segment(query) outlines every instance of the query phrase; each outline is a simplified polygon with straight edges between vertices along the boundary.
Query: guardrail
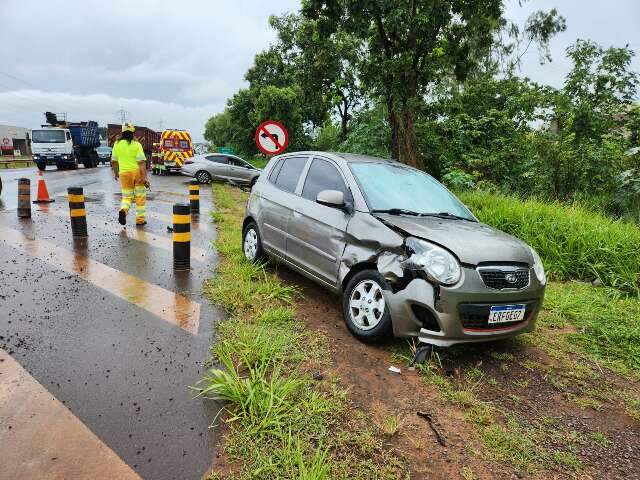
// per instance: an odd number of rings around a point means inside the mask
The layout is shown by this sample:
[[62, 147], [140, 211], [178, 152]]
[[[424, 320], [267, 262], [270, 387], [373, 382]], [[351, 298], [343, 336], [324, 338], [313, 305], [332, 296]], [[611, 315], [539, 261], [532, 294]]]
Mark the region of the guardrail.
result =
[[33, 160], [28, 158], [24, 159], [14, 159], [16, 158], [8, 160], [0, 159], [0, 168], [7, 169], [12, 167], [17, 168], [18, 165], [26, 167], [34, 164]]

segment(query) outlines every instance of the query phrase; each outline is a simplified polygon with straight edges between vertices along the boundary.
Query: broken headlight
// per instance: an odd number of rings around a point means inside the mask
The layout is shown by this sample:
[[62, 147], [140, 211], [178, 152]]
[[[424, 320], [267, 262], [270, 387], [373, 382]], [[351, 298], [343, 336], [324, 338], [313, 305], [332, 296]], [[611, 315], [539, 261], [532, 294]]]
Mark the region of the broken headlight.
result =
[[546, 284], [546, 277], [543, 264], [541, 259], [537, 252], [531, 247], [530, 248], [534, 260], [533, 264], [533, 268], [537, 278], [542, 285]]
[[458, 282], [461, 277], [461, 268], [459, 263], [455, 257], [448, 251], [436, 245], [420, 239], [409, 237], [405, 243], [409, 254], [409, 258], [404, 263], [405, 268], [416, 270], [420, 269], [425, 271], [429, 278], [444, 285], [452, 285]]

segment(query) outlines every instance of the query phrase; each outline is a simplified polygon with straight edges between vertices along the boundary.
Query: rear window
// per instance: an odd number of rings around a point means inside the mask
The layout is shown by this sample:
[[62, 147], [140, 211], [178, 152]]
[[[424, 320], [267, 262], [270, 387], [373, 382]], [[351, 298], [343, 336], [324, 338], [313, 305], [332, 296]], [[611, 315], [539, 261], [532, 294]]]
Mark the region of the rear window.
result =
[[189, 147], [189, 142], [185, 140], [180, 140], [179, 143], [179, 147], [184, 149], [188, 149]]
[[164, 141], [164, 146], [167, 147], [173, 147], [173, 141], [171, 139], [167, 139], [165, 140]]
[[276, 186], [286, 191], [295, 192], [296, 187], [307, 160], [305, 157], [294, 157], [290, 158], [284, 159], [282, 165], [275, 181]]

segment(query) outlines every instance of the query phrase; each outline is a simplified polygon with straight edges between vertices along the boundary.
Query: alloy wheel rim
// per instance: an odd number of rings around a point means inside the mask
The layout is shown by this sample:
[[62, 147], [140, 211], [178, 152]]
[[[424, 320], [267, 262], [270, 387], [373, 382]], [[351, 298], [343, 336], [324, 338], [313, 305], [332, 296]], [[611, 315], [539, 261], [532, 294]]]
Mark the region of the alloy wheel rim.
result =
[[382, 289], [378, 283], [372, 280], [364, 280], [357, 284], [350, 295], [349, 304], [349, 310], [351, 319], [357, 328], [364, 330], [370, 330], [374, 328], [379, 324], [383, 317], [386, 305]]
[[251, 228], [246, 232], [244, 242], [244, 249], [245, 257], [250, 260], [254, 260], [256, 256], [258, 243], [258, 239], [255, 230]]
[[208, 177], [206, 173], [201, 172], [198, 176], [198, 181], [201, 183], [208, 183]]

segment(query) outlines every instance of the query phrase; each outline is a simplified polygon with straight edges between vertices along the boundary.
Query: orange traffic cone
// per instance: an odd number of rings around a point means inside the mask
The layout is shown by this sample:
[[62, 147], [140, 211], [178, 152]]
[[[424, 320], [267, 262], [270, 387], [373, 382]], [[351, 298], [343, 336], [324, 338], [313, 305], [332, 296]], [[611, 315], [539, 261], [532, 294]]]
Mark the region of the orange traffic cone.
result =
[[38, 171], [38, 182], [37, 195], [37, 199], [33, 201], [34, 204], [45, 203], [50, 203], [56, 201], [50, 198], [46, 185], [42, 171]]

